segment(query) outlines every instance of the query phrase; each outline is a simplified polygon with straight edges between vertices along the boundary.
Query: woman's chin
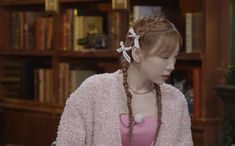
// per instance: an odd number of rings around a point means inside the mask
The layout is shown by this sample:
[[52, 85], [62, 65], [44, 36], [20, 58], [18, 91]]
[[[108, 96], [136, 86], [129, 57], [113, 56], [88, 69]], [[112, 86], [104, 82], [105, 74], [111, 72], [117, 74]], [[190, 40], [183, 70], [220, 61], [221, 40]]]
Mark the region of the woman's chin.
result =
[[161, 80], [162, 81], [154, 81], [155, 84], [160, 85], [164, 84], [165, 82]]

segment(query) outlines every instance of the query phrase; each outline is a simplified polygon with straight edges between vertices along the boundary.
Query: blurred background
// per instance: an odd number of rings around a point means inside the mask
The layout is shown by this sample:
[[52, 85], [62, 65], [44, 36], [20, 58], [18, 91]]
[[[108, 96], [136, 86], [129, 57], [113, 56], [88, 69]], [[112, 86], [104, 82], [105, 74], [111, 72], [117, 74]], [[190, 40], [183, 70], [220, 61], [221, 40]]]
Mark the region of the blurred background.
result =
[[235, 42], [235, 0], [229, 0], [19, 0], [0, 0], [0, 146], [48, 146], [56, 139], [57, 129], [66, 100], [73, 91], [88, 77], [97, 73], [112, 72], [119, 69], [119, 54], [115, 51], [119, 46], [119, 42], [124, 39], [128, 29], [136, 19], [147, 16], [164, 14], [168, 19], [174, 23], [182, 35], [184, 42], [177, 60], [175, 69], [167, 83], [171, 84], [183, 92], [187, 100], [192, 123], [192, 133], [195, 146], [230, 146], [235, 143]]

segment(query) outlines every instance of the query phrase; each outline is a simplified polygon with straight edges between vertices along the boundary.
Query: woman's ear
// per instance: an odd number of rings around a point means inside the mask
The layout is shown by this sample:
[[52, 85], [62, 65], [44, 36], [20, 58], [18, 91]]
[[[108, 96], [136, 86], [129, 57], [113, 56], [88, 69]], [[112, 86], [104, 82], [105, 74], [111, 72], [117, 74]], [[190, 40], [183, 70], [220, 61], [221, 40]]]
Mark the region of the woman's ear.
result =
[[140, 63], [142, 59], [143, 55], [143, 52], [138, 48], [133, 47], [132, 50], [132, 57], [135, 62]]

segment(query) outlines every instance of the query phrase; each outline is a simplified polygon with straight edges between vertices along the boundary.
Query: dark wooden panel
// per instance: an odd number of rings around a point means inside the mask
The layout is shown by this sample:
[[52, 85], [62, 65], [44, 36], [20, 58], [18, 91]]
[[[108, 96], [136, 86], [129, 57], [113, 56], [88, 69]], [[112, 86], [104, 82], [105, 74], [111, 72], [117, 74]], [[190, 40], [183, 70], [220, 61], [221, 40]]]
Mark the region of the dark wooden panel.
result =
[[194, 145], [195, 146], [203, 146], [204, 141], [203, 130], [195, 129], [192, 130], [192, 134]]
[[51, 144], [51, 142], [55, 140], [56, 136], [57, 129], [60, 117], [60, 115], [54, 114], [45, 113], [33, 112], [17, 110], [7, 109], [2, 109], [0, 112], [0, 117], [1, 121], [0, 128], [0, 144], [21, 144], [27, 146], [47, 146]]

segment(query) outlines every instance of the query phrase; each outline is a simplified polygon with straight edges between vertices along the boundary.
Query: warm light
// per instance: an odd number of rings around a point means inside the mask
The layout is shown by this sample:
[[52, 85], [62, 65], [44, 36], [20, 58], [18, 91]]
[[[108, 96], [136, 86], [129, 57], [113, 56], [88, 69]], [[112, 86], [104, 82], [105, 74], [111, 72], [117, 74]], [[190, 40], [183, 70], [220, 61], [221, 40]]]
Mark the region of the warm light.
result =
[[59, 0], [45, 0], [45, 11], [48, 12], [54, 12], [58, 13], [59, 11]]

